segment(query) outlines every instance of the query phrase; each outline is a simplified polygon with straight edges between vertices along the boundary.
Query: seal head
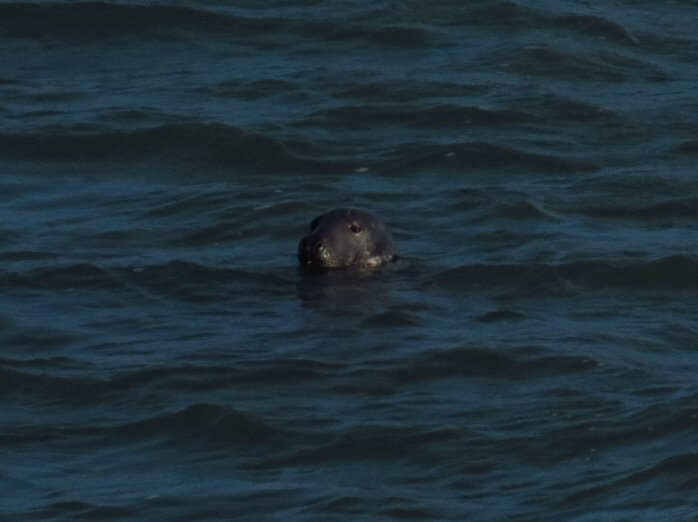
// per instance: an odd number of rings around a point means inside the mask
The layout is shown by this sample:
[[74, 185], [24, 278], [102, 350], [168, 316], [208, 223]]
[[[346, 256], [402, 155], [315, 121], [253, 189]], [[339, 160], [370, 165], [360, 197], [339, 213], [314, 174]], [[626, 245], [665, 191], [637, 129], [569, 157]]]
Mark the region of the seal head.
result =
[[298, 255], [301, 266], [309, 268], [376, 267], [399, 258], [391, 235], [385, 223], [372, 213], [352, 208], [332, 210], [313, 219], [310, 225], [310, 233], [300, 241]]

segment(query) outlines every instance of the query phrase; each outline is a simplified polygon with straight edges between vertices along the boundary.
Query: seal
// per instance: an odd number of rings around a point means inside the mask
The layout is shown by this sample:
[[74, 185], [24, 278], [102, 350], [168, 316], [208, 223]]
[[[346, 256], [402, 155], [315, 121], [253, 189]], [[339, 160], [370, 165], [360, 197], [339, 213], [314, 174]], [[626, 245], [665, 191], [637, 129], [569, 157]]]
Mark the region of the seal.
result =
[[398, 259], [397, 250], [391, 235], [385, 223], [372, 213], [363, 210], [341, 208], [332, 210], [313, 219], [310, 225], [310, 233], [299, 242], [298, 256], [301, 266], [308, 268], [337, 268], [354, 267], [373, 268]]

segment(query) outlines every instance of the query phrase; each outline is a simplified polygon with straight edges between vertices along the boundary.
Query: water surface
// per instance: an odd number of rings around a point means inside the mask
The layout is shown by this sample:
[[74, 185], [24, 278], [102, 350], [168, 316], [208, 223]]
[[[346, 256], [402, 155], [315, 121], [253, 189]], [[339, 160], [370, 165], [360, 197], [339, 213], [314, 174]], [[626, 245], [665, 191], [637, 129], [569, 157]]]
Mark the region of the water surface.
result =
[[[276, 1], [264, 2], [43, 2], [0, 2], [0, 386], [0, 514], [11, 520], [652, 520], [696, 520], [698, 479], [698, 350], [695, 303], [698, 286], [698, 183], [695, 176], [698, 141], [696, 2], [661, 2], [431, 2]], [[340, 205], [369, 208], [390, 224], [403, 257], [398, 263], [371, 273], [302, 274], [297, 267], [296, 246], [314, 216]]]

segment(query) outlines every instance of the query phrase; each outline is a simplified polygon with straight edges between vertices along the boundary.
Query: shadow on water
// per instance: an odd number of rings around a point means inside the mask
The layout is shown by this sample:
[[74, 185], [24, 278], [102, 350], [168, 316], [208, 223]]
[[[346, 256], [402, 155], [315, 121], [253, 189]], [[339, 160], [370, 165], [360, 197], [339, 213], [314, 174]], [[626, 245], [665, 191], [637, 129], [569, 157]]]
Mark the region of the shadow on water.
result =
[[377, 269], [367, 269], [357, 268], [316, 271], [303, 269], [299, 269], [300, 277], [297, 289], [299, 297], [305, 307], [339, 313], [359, 314], [364, 315], [368, 312], [383, 308], [389, 293], [391, 276], [399, 269], [397, 262]]

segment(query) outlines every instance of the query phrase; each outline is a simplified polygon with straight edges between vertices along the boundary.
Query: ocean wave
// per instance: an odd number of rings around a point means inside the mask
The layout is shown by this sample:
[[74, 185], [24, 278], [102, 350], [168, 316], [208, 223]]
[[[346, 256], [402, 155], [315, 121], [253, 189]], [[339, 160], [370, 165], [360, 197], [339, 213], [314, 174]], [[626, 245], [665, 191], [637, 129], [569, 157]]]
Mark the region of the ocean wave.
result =
[[62, 358], [19, 360], [4, 357], [0, 361], [0, 390], [9, 393], [20, 393], [24, 396], [43, 400], [60, 398], [61, 403], [68, 404], [97, 405], [120, 401], [124, 390], [168, 389], [195, 392], [212, 392], [224, 389], [232, 383], [244, 383], [248, 385], [288, 384], [331, 377], [341, 374], [346, 368], [342, 364], [326, 363], [309, 359], [248, 360], [242, 363], [221, 365], [183, 365], [160, 366], [118, 373], [107, 377], [92, 375], [94, 370], [88, 367], [82, 367], [78, 361]]
[[307, 155], [313, 148], [312, 144], [281, 140], [271, 136], [242, 130], [221, 124], [193, 123], [182, 123], [165, 125], [143, 130], [90, 133], [81, 133], [58, 129], [44, 133], [0, 134], [0, 156], [13, 159], [39, 161], [93, 162], [137, 160], [150, 158], [170, 164], [187, 164], [204, 168], [207, 164], [216, 169], [243, 167], [247, 169], [262, 171], [274, 171], [331, 172], [343, 167], [331, 162], [312, 159]]
[[412, 48], [429, 46], [433, 39], [430, 33], [425, 29], [411, 26], [390, 24], [386, 25], [372, 25], [365, 23], [334, 23], [330, 20], [324, 20], [320, 22], [303, 24], [301, 34], [314, 38], [318, 38], [329, 43], [340, 40], [354, 40], [382, 47]]
[[460, 429], [435, 429], [430, 426], [414, 426], [367, 425], [363, 426], [353, 426], [334, 434], [330, 443], [316, 444], [310, 449], [303, 449], [292, 454], [262, 460], [250, 466], [254, 469], [276, 468], [283, 466], [308, 466], [335, 461], [348, 461], [356, 464], [363, 461], [382, 462], [403, 459], [428, 461], [430, 454], [429, 443], [445, 443], [459, 440], [463, 434]]
[[557, 264], [541, 264], [537, 263], [521, 264], [468, 265], [442, 271], [431, 278], [431, 285], [446, 290], [497, 289], [524, 290], [528, 293], [535, 292], [558, 294], [576, 293], [585, 289], [624, 289], [632, 291], [658, 290], [687, 291], [698, 289], [698, 260], [693, 256], [671, 256], [656, 260], [630, 263], [599, 261], [580, 261]]
[[223, 98], [241, 98], [247, 100], [252, 100], [279, 95], [287, 95], [300, 92], [301, 88], [297, 83], [288, 80], [274, 79], [263, 79], [247, 81], [240, 81], [240, 79], [235, 79], [216, 83], [214, 85], [201, 88], [201, 92], [207, 94]]
[[232, 383], [243, 383], [247, 385], [289, 384], [330, 377], [340, 373], [345, 369], [344, 365], [299, 358], [297, 359], [249, 360], [234, 364], [200, 365], [183, 365], [160, 366], [120, 374], [107, 381], [108, 388], [116, 391], [124, 389], [135, 389], [152, 387], [210, 393], [227, 388]]
[[537, 28], [568, 31], [573, 31], [580, 35], [600, 38], [614, 43], [635, 46], [641, 42], [625, 27], [621, 23], [604, 16], [593, 14], [584, 14], [573, 12], [564, 12], [564, 6], [546, 6], [546, 8], [531, 8], [512, 1], [499, 1], [476, 7], [466, 16], [462, 16], [453, 23], [462, 24], [472, 24], [476, 22], [478, 26], [486, 25], [500, 27], [519, 32]]
[[668, 75], [652, 63], [629, 57], [618, 52], [608, 51], [601, 51], [581, 53], [540, 44], [517, 49], [512, 56], [502, 57], [502, 61], [509, 62], [507, 69], [526, 76], [536, 75], [587, 81], [592, 80], [608, 82], [622, 82], [634, 80], [657, 81], [663, 81], [668, 79]]
[[[107, 401], [114, 390], [109, 381], [96, 378], [55, 375], [47, 372], [47, 370], [55, 372], [57, 368], [46, 368], [38, 362], [25, 363], [22, 369], [11, 368], [12, 361], [7, 361], [0, 368], [0, 389], [7, 393], [19, 394], [26, 400], [30, 398], [40, 403], [48, 402], [56, 407], [62, 404], [83, 404], [86, 408], [90, 405]], [[36, 433], [39, 438], [51, 436], [62, 430], [48, 428], [44, 430], [37, 429]], [[3, 438], [21, 441], [22, 433], [16, 434], [3, 434]]]
[[53, 502], [41, 507], [37, 507], [33, 511], [36, 517], [41, 519], [68, 520], [86, 519], [91, 520], [124, 520], [138, 517], [137, 510], [125, 507], [110, 505], [101, 505], [96, 503], [77, 501], [62, 501], [58, 502]]
[[296, 124], [301, 127], [312, 126], [335, 129], [350, 128], [368, 128], [378, 125], [398, 125], [402, 127], [428, 128], [435, 127], [453, 127], [460, 128], [473, 125], [491, 125], [513, 123], [520, 123], [533, 119], [533, 116], [522, 112], [490, 109], [449, 104], [440, 104], [432, 107], [406, 111], [402, 106], [368, 105], [359, 105], [341, 106], [312, 113]]
[[339, 41], [356, 42], [368, 46], [411, 49], [447, 45], [431, 28], [430, 24], [457, 26], [496, 26], [519, 32], [535, 29], [558, 30], [601, 39], [620, 45], [638, 46], [641, 41], [619, 22], [600, 15], [527, 8], [514, 2], [492, 2], [487, 5], [455, 10], [436, 7], [429, 9], [427, 19], [423, 8], [407, 8], [398, 13], [390, 9], [350, 12], [348, 16], [337, 18], [331, 12], [320, 9], [309, 11], [307, 16], [290, 16], [290, 10], [278, 9], [256, 10], [254, 16], [248, 16], [249, 11], [238, 6], [208, 5], [176, 5], [165, 3], [115, 3], [100, 1], [64, 1], [55, 3], [15, 2], [0, 4], [0, 34], [12, 38], [56, 38], [68, 42], [80, 42], [131, 37], [169, 41], [186, 39], [192, 34], [204, 34], [210, 37], [235, 35], [237, 40], [244, 35], [246, 44], [268, 49], [311, 40], [329, 44]]
[[[654, 405], [624, 416], [620, 419], [600, 421], [586, 421], [580, 424], [565, 427], [566, 430], [574, 431], [579, 434], [576, 438], [560, 445], [571, 453], [575, 453], [593, 448], [597, 450], [603, 450], [615, 447], [623, 447], [631, 443], [636, 444], [669, 437], [680, 439], [683, 435], [690, 436], [698, 423], [698, 412], [691, 401], [686, 399], [681, 399], [669, 405]], [[639, 476], [652, 476], [655, 472], [644, 472]], [[553, 437], [561, 441], [561, 437]]]
[[526, 319], [527, 316], [518, 312], [513, 311], [504, 309], [505, 310], [498, 310], [484, 313], [475, 318], [476, 321], [483, 323], [490, 323], [502, 321], [517, 321], [521, 320]]
[[[187, 261], [174, 260], [160, 265], [150, 265], [135, 267], [102, 267], [89, 263], [77, 263], [38, 267], [23, 271], [10, 271], [0, 274], [0, 288], [5, 292], [24, 290], [54, 291], [59, 290], [104, 291], [129, 295], [135, 292], [139, 296], [144, 290], [149, 295], [164, 295], [171, 298], [197, 301], [218, 296], [221, 288], [231, 291], [236, 288], [248, 288], [252, 286], [264, 285], [270, 291], [274, 288], [292, 288], [295, 282], [278, 272], [259, 272], [209, 266]], [[210, 295], [200, 295], [208, 291]]]
[[597, 15], [575, 14], [567, 14], [550, 17], [548, 24], [551, 28], [571, 29], [581, 34], [597, 37], [617, 43], [633, 45], [639, 45], [640, 41], [618, 22]]
[[91, 1], [85, 2], [63, 2], [51, 3], [17, 2], [0, 4], [0, 33], [8, 37], [59, 38], [74, 42], [136, 35], [140, 38], [174, 38], [184, 30], [197, 30], [203, 32], [232, 32], [249, 31], [255, 33], [279, 26], [279, 21], [239, 17], [199, 8], [161, 4], [131, 4]]
[[[482, 84], [466, 84], [448, 81], [444, 79], [430, 81], [426, 78], [421, 78], [419, 82], [406, 82], [391, 78], [386, 78], [382, 81], [378, 82], [368, 76], [364, 78], [353, 78], [350, 84], [343, 82], [328, 85], [334, 97], [349, 100], [362, 100], [367, 104], [386, 103], [395, 108], [395, 103], [406, 104], [416, 107], [425, 100], [434, 100], [435, 107], [455, 107], [455, 110], [478, 111], [475, 107], [447, 104], [442, 101], [446, 98], [461, 100], [463, 96], [483, 94], [490, 91], [492, 86]], [[345, 108], [344, 115], [354, 106], [350, 105]], [[403, 109], [402, 113], [409, 116], [409, 112]], [[317, 113], [322, 117], [322, 111]], [[381, 108], [377, 104], [375, 108]], [[488, 109], [483, 109], [488, 113]]]
[[430, 350], [421, 354], [408, 364], [389, 373], [400, 382], [407, 382], [460, 377], [479, 377], [513, 379], [524, 379], [565, 374], [589, 370], [598, 366], [598, 362], [588, 357], [557, 355], [536, 353], [536, 350], [530, 350], [531, 354], [523, 356], [504, 353], [499, 351], [474, 348], [460, 348], [456, 349], [446, 349]]
[[362, 323], [365, 327], [378, 329], [416, 327], [421, 325], [422, 321], [417, 315], [403, 311], [392, 310], [373, 315], [365, 319]]
[[0, 287], [5, 291], [10, 292], [19, 289], [33, 289], [51, 290], [80, 288], [85, 289], [99, 289], [112, 290], [120, 285], [117, 278], [109, 271], [88, 263], [78, 263], [66, 265], [36, 268], [26, 271], [3, 272], [0, 276]]
[[17, 251], [12, 251], [0, 253], [0, 261], [13, 262], [21, 262], [44, 261], [55, 260], [61, 258], [57, 253], [29, 250], [19, 250]]
[[599, 105], [558, 93], [546, 92], [533, 97], [525, 96], [518, 99], [524, 103], [529, 114], [528, 118], [537, 122], [552, 122], [556, 121], [567, 122], [592, 122], [596, 121], [605, 125], [619, 122], [620, 118], [618, 109]]
[[[691, 485], [691, 489], [696, 484], [695, 471], [698, 461], [698, 452], [675, 455], [662, 460], [648, 469], [636, 473], [627, 478], [622, 482], [629, 483], [641, 483], [661, 477], [671, 478], [671, 480], [682, 483], [686, 486]], [[692, 428], [696, 426], [695, 419], [691, 424]]]
[[235, 288], [257, 287], [261, 284], [270, 291], [274, 288], [291, 288], [295, 281], [286, 278], [284, 274], [277, 272], [259, 272], [212, 266], [208, 266], [189, 261], [176, 260], [160, 265], [153, 265], [136, 268], [121, 269], [120, 274], [127, 278], [129, 282], [149, 289], [156, 293], [164, 292], [169, 287], [174, 296], [184, 297], [189, 296], [193, 298], [200, 291], [209, 291], [215, 295], [223, 287], [230, 291]]
[[[503, 203], [494, 205], [484, 213], [473, 220], [473, 222], [484, 221], [495, 219], [528, 220], [539, 219], [548, 219], [554, 217], [552, 213], [548, 211], [544, 208], [529, 201], [515, 201], [517, 202]], [[458, 203], [455, 205], [456, 209], [459, 205]]]
[[698, 199], [687, 197], [659, 202], [652, 204], [631, 206], [619, 201], [612, 205], [598, 203], [593, 205], [574, 206], [558, 210], [561, 212], [577, 214], [596, 218], [611, 219], [622, 219], [646, 221], [659, 220], [687, 219], [692, 220], [698, 219]]
[[[254, 443], [267, 440], [282, 434], [282, 430], [250, 414], [213, 404], [200, 403], [192, 405], [173, 413], [160, 414], [147, 418], [121, 424], [113, 424], [110, 419], [86, 423], [79, 419], [72, 419], [68, 413], [65, 421], [52, 423], [50, 418], [43, 423], [34, 423], [30, 426], [19, 425], [12, 431], [0, 432], [0, 443], [17, 446], [75, 437], [123, 441], [125, 440], [164, 439], [187, 443], [204, 441], [224, 444], [244, 442]], [[103, 405], [105, 397], [101, 395], [101, 401], [92, 393], [96, 390], [82, 387], [83, 407], [89, 407], [91, 402], [83, 400], [87, 397]], [[68, 386], [69, 390], [75, 388], [75, 384], [69, 379], [63, 379], [63, 384]], [[7, 377], [7, 372], [0, 369], [0, 376]], [[13, 386], [13, 392], [17, 393], [22, 387]], [[65, 394], [65, 385], [60, 393]], [[76, 398], [76, 404], [80, 403]]]
[[0, 34], [12, 38], [54, 38], [69, 42], [102, 41], [137, 36], [141, 39], [167, 40], [185, 40], [191, 34], [223, 37], [233, 35], [239, 40], [240, 36], [246, 36], [246, 44], [266, 49], [288, 45], [289, 41], [318, 40], [325, 43], [341, 41], [355, 41], [372, 46], [407, 48], [422, 47], [431, 43], [434, 38], [427, 29], [410, 24], [398, 24], [389, 18], [369, 20], [354, 18], [338, 20], [330, 16], [287, 17], [267, 16], [242, 16], [239, 9], [234, 15], [230, 8], [189, 6], [161, 4], [120, 4], [94, 1], [90, 2], [74, 2], [46, 3], [20, 2], [0, 4]]
[[286, 360], [264, 361], [257, 363], [247, 364], [239, 377], [240, 382], [253, 383], [265, 383], [288, 384], [311, 380], [328, 378], [344, 370], [345, 366], [338, 363], [327, 363], [306, 359], [290, 359]]
[[698, 155], [698, 140], [685, 140], [679, 144], [674, 147], [673, 152], [681, 155], [694, 156]]
[[269, 439], [284, 432], [257, 417], [240, 411], [212, 404], [203, 403], [192, 405], [174, 413], [156, 416], [114, 428], [124, 436], [142, 438], [163, 437], [189, 441], [193, 439], [224, 442], [257, 442]]
[[533, 26], [537, 21], [541, 20], [541, 16], [540, 12], [523, 6], [513, 1], [497, 1], [493, 2], [487, 2], [485, 5], [477, 6], [471, 11], [467, 11], [458, 18], [452, 20], [452, 25], [473, 25], [489, 27], [493, 26], [510, 28], [513, 30], [522, 30]]
[[[695, 489], [695, 467], [698, 463], [698, 453], [684, 453], [674, 455], [663, 459], [647, 469], [628, 473], [620, 478], [613, 480], [607, 480], [604, 484], [591, 487], [580, 487], [557, 504], [559, 508], [567, 509], [582, 506], [586, 506], [594, 502], [598, 502], [600, 498], [616, 496], [618, 491], [630, 488], [636, 489], [645, 487], [654, 490], [654, 483], [661, 482], [662, 488], [666, 488], [667, 483], [672, 484], [671, 490], [678, 494]], [[677, 513], [675, 518], [666, 518], [673, 520], [689, 520], [695, 511], [676, 505], [681, 514]]]
[[385, 164], [385, 169], [388, 173], [393, 172], [428, 170], [464, 171], [486, 169], [497, 169], [520, 170], [527, 173], [534, 172], [550, 173], [592, 171], [597, 169], [596, 165], [580, 158], [569, 158], [548, 154], [524, 151], [513, 147], [484, 142], [467, 142], [448, 145], [432, 145], [401, 147], [390, 153], [396, 158]]

